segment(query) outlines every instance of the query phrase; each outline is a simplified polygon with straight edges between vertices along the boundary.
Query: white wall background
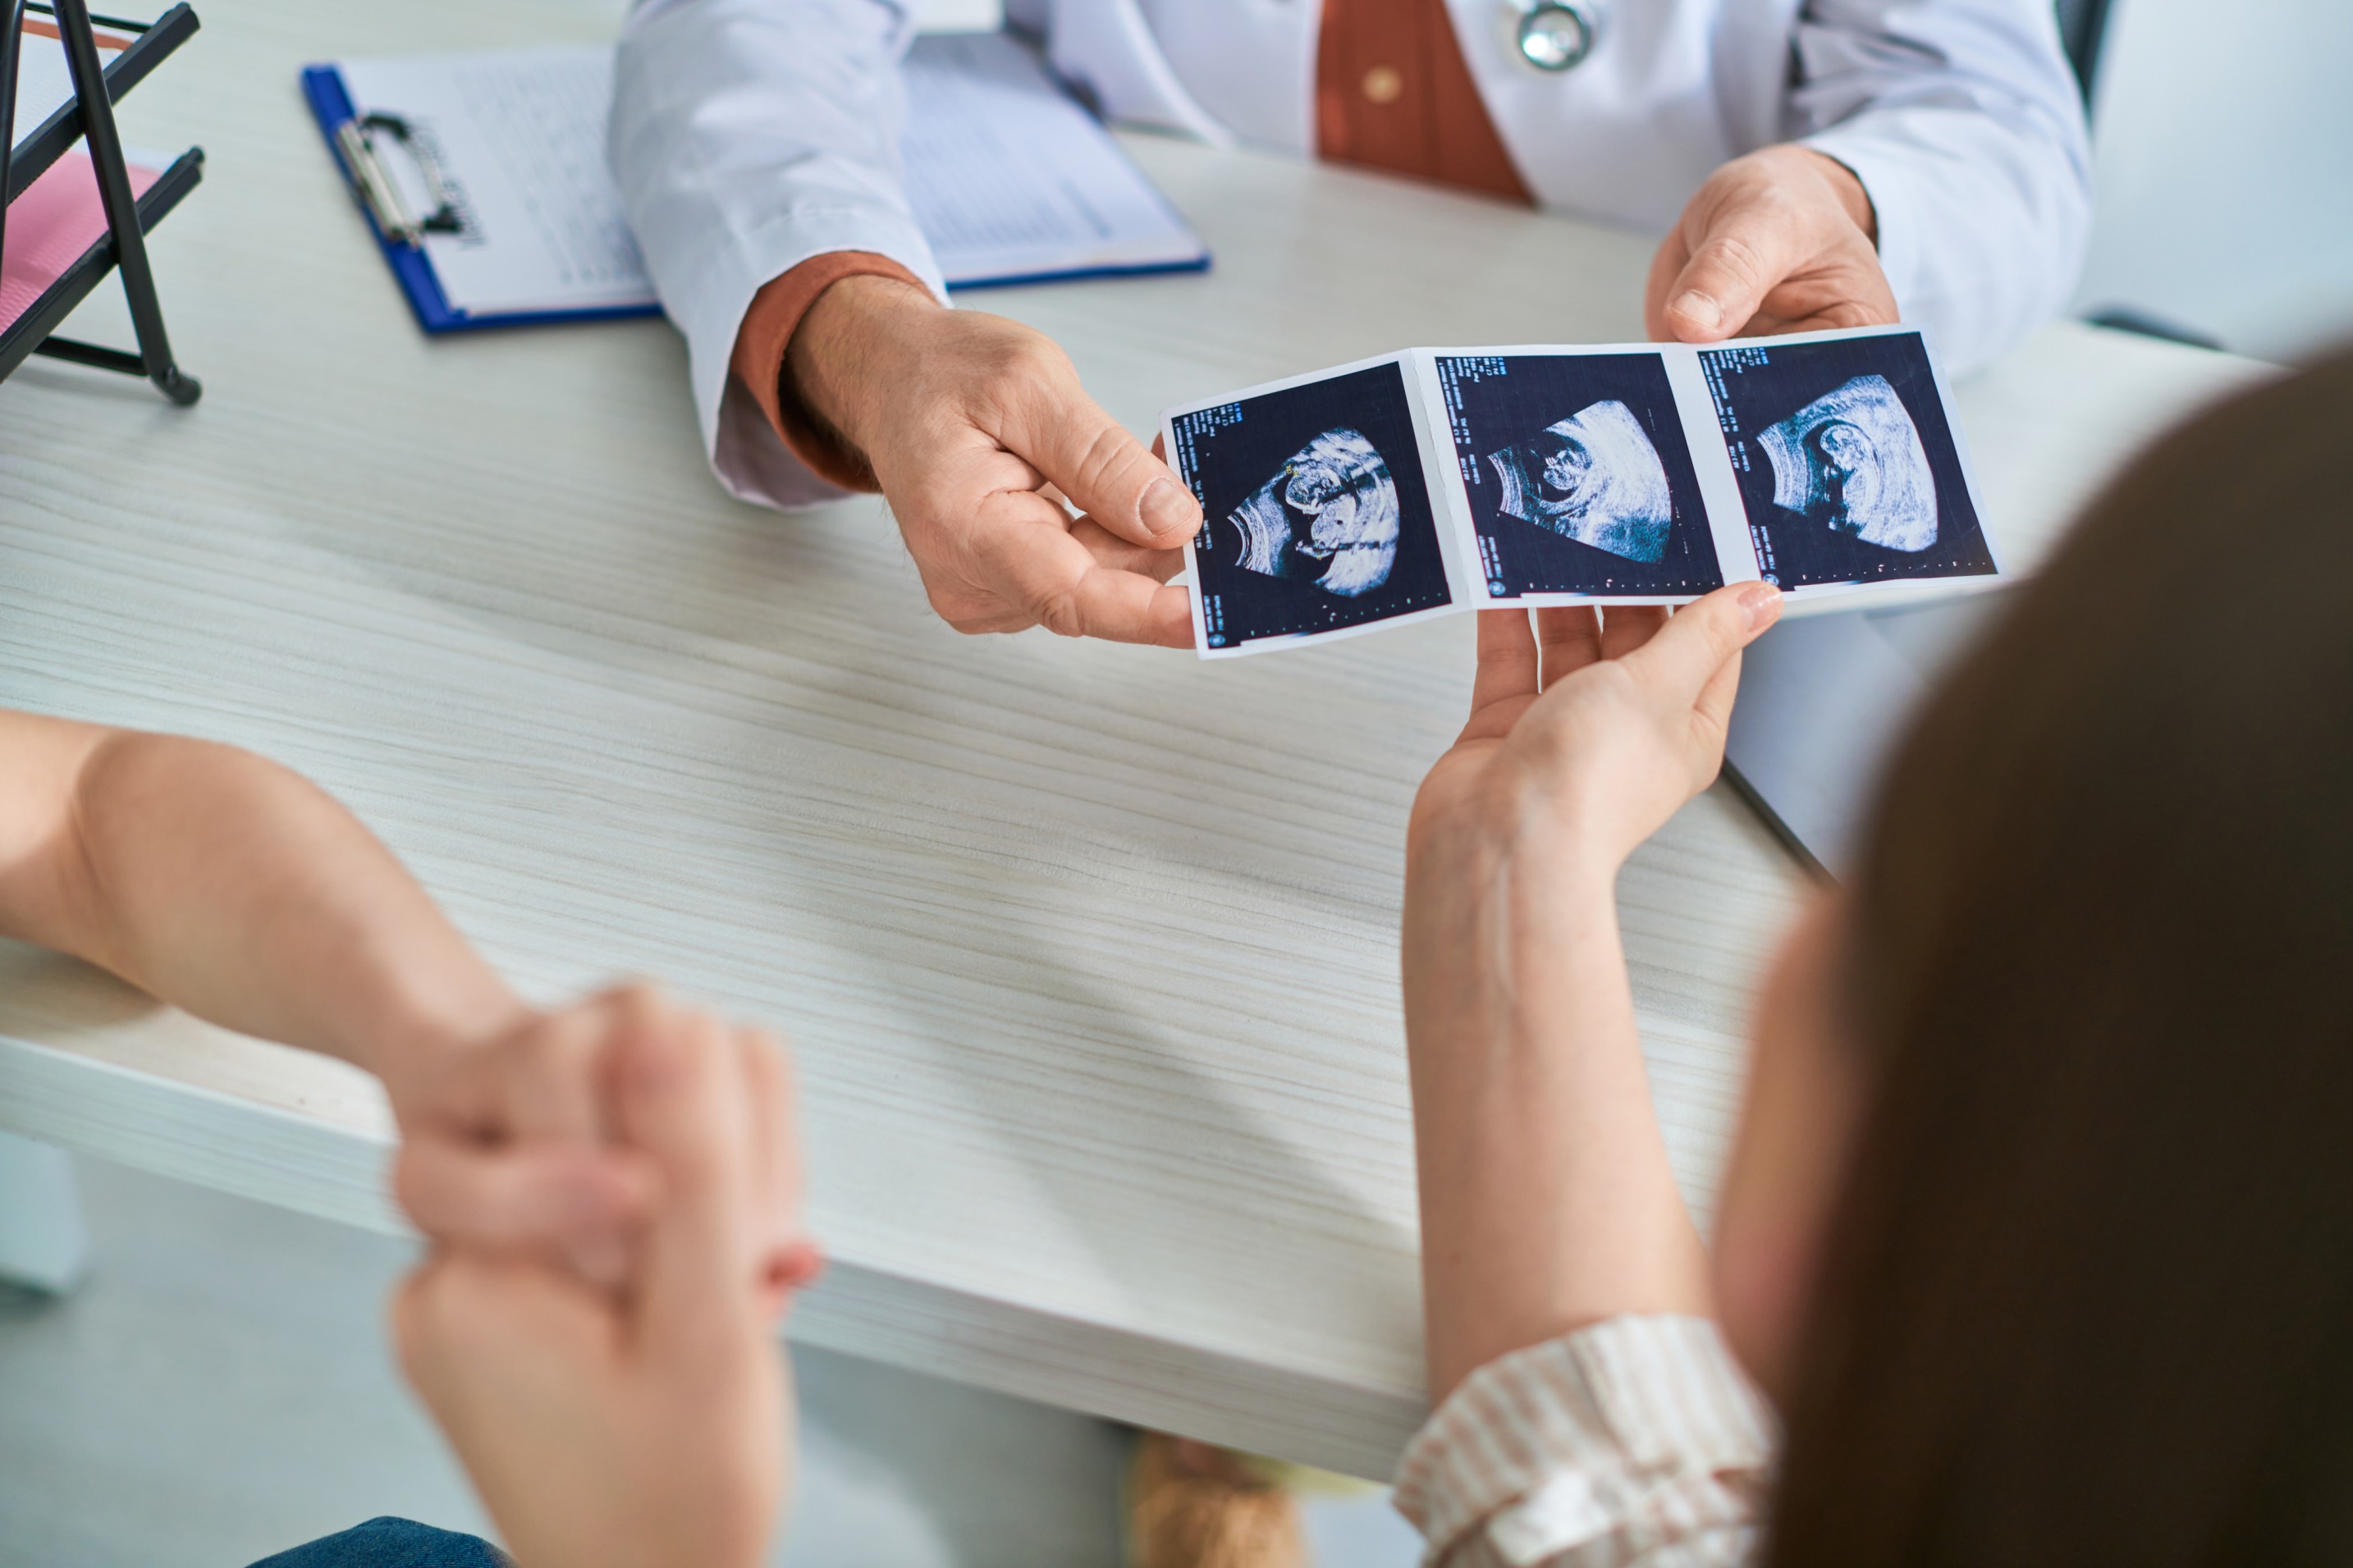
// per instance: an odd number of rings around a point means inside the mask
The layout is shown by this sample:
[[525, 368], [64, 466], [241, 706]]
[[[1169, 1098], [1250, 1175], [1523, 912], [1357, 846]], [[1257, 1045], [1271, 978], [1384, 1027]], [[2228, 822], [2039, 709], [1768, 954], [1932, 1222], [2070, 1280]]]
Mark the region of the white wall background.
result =
[[2353, 4], [2338, 0], [2116, 0], [2099, 76], [2094, 122], [2099, 214], [2078, 307], [2084, 312], [2127, 305], [2204, 332], [2237, 353], [2292, 361], [2353, 336]]

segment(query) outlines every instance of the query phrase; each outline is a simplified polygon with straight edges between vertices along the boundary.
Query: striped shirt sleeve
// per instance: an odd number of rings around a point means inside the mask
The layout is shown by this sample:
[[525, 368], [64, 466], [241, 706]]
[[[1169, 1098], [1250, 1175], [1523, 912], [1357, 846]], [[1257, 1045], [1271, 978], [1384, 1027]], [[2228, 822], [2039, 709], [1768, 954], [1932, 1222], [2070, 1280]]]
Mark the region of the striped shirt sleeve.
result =
[[1408, 1447], [1396, 1483], [1395, 1504], [1428, 1538], [1430, 1568], [1726, 1568], [1753, 1557], [1776, 1436], [1772, 1414], [1733, 1360], [1713, 1321], [1692, 1316], [1620, 1317], [1507, 1355], [1480, 1369], [1454, 1391]]

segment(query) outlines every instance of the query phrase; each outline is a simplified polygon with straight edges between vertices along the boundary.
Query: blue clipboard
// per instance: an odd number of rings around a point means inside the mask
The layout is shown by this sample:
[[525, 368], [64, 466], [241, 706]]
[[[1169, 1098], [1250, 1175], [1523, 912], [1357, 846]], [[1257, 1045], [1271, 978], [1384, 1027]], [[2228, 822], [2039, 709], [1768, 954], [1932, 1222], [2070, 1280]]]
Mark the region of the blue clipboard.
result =
[[340, 132], [357, 119], [357, 111], [338, 69], [331, 64], [304, 67], [301, 75], [302, 90], [332, 154], [344, 176], [421, 328], [430, 335], [506, 327], [651, 316], [660, 313], [658, 303], [581, 310], [474, 314], [451, 307], [423, 247], [386, 232], [361, 190], [359, 172], [351, 167], [339, 141]]

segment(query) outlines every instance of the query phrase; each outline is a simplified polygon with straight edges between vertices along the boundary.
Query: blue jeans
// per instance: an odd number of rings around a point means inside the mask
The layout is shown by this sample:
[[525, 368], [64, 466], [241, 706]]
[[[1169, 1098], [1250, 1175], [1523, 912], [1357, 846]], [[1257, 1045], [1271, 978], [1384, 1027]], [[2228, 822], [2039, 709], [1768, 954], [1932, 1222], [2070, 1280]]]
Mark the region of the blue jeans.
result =
[[256, 1563], [250, 1568], [512, 1568], [511, 1560], [491, 1544], [476, 1537], [443, 1531], [399, 1518], [383, 1517]]

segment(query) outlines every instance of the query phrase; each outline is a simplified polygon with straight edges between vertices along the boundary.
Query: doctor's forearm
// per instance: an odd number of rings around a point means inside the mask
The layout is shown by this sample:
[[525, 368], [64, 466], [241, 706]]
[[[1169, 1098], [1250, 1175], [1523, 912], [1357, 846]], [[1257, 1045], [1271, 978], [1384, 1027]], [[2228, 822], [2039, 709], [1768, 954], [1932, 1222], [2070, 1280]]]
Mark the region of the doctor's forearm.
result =
[[1847, 164], [1870, 193], [1879, 216], [1879, 254], [1905, 320], [1932, 328], [1948, 370], [1958, 374], [1983, 363], [2063, 310], [2073, 291], [2091, 224], [2090, 153], [2083, 93], [2063, 52], [2048, 0], [1810, 0], [1798, 31], [1799, 77], [1789, 100], [1806, 146]]

